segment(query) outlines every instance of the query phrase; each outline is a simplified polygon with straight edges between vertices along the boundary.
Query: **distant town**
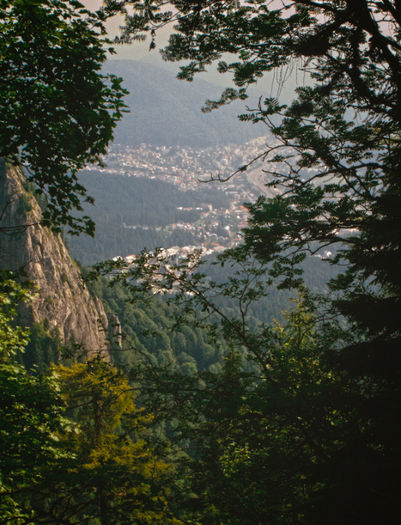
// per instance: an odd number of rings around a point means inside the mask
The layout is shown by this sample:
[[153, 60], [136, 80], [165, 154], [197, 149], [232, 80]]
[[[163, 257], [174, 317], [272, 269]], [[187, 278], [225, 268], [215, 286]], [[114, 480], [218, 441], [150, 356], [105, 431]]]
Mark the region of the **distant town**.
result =
[[[241, 230], [247, 225], [248, 211], [244, 203], [253, 202], [261, 195], [273, 196], [279, 192], [279, 188], [265, 187], [272, 178], [266, 172], [266, 165], [262, 158], [252, 162], [270, 147], [275, 146], [275, 138], [264, 136], [252, 140], [242, 145], [228, 145], [197, 149], [191, 147], [173, 146], [159, 146], [144, 144], [134, 147], [114, 144], [104, 161], [104, 167], [88, 166], [85, 171], [92, 171], [115, 177], [135, 177], [167, 182], [176, 187], [179, 192], [184, 192], [204, 190], [206, 186], [215, 185], [219, 192], [223, 191], [226, 197], [224, 206], [219, 206], [202, 197], [193, 206], [186, 204], [176, 206], [175, 222], [157, 224], [157, 219], [152, 224], [132, 223], [122, 217], [120, 225], [121, 231], [131, 232], [145, 241], [148, 248], [154, 231], [163, 241], [163, 247], [177, 254], [184, 254], [195, 248], [202, 248], [206, 254], [222, 251], [238, 244], [242, 236]], [[122, 255], [138, 253], [141, 248], [137, 245], [129, 246], [129, 235], [126, 244], [121, 248], [125, 253], [113, 253], [117, 257]], [[280, 168], [278, 161], [269, 164], [269, 169], [273, 171]], [[155, 208], [155, 217], [158, 212]]]
[[[230, 177], [233, 173], [259, 155], [267, 145], [267, 137], [259, 137], [243, 145], [216, 146], [215, 148], [195, 149], [190, 147], [142, 145], [134, 147], [114, 145], [104, 161], [105, 167], [89, 167], [85, 170], [94, 170], [117, 176], [143, 177], [162, 180], [175, 185], [182, 191], [197, 190], [205, 184], [216, 184], [229, 198], [229, 207], [225, 209], [217, 209], [207, 202], [195, 207], [177, 207], [177, 210], [185, 212], [197, 211], [198, 219], [191, 222], [179, 222], [166, 225], [153, 227], [136, 224], [122, 224], [122, 228], [148, 230], [153, 228], [157, 231], [173, 232], [179, 230], [190, 232], [194, 239], [193, 245], [208, 252], [221, 251], [238, 243], [241, 236], [241, 229], [246, 227], [248, 212], [243, 203], [255, 201], [262, 192], [266, 194], [271, 193], [264, 186], [265, 177], [262, 171], [263, 165], [262, 161], [257, 161], [245, 171]], [[189, 246], [179, 248], [186, 252]]]
[[[143, 176], [153, 179], [161, 179], [179, 186], [181, 190], [197, 189], [200, 183], [216, 179], [226, 180], [235, 170], [248, 163], [262, 152], [267, 143], [267, 137], [260, 137], [241, 145], [231, 145], [211, 147], [202, 149], [195, 149], [190, 147], [176, 146], [157, 146], [145, 144], [135, 147], [114, 145], [106, 158], [107, 165], [106, 172], [131, 176]], [[244, 189], [243, 183], [237, 176], [235, 179], [225, 183], [225, 191], [230, 191], [241, 195]], [[261, 168], [260, 161], [257, 167]]]

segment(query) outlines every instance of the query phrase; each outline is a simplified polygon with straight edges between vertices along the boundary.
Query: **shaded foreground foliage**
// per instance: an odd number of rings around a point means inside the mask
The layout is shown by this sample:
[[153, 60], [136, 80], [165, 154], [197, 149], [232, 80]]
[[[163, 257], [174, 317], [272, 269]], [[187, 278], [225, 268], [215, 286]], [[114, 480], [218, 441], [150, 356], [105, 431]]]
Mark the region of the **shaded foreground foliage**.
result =
[[[125, 40], [143, 30], [153, 32], [172, 19], [178, 24], [164, 55], [171, 60], [189, 59], [180, 76], [189, 79], [227, 51], [236, 56], [231, 63], [220, 61], [220, 71], [232, 71], [238, 90], [230, 89], [209, 109], [236, 97], [245, 97], [247, 85], [256, 81], [262, 73], [300, 58], [311, 74], [312, 84], [298, 89], [295, 101], [287, 108], [268, 97], [246, 119], [265, 122], [281, 143], [267, 151], [265, 158], [282, 169], [266, 168], [283, 194], [271, 200], [260, 199], [249, 206], [251, 217], [244, 245], [223, 255], [220, 263], [233, 270], [225, 283], [214, 283], [200, 274], [197, 254], [178, 262], [166, 261], [160, 252], [142, 255], [130, 269], [119, 267], [118, 279], [126, 282], [135, 297], [158, 289], [180, 304], [178, 321], [206, 327], [228, 345], [223, 368], [186, 376], [156, 365], [130, 373], [135, 387], [140, 383], [142, 404], [155, 414], [154, 422], [175, 420], [169, 431], [180, 450], [175, 475], [179, 490], [167, 495], [168, 467], [141, 438], [146, 421], [130, 395], [132, 386], [109, 364], [97, 359], [68, 368], [59, 367], [52, 378], [43, 379], [15, 364], [12, 354], [24, 345], [25, 334], [12, 326], [11, 298], [25, 294], [9, 278], [1, 295], [0, 332], [4, 402], [2, 439], [16, 443], [1, 465], [1, 510], [4, 522], [123, 523], [174, 523], [173, 513], [186, 523], [316, 525], [399, 523], [398, 490], [400, 474], [400, 317], [400, 155], [401, 117], [400, 10], [397, 2], [356, 0], [284, 3], [280, 8], [258, 0], [240, 3], [228, 1], [170, 2], [176, 12], [164, 11], [164, 1], [147, 2], [105, 2], [110, 8], [129, 3], [136, 9], [127, 17]], [[334, 246], [332, 261], [345, 265], [343, 273], [331, 283], [331, 293], [318, 300], [303, 290], [297, 308], [280, 324], [255, 323], [248, 316], [250, 305], [268, 293], [266, 286], [293, 288], [301, 283], [300, 265], [307, 254]], [[237, 308], [226, 311], [214, 300], [221, 295], [235, 300]], [[27, 442], [32, 442], [39, 463], [32, 468]], [[59, 219], [69, 223], [68, 206]], [[102, 267], [107, 274], [122, 262]], [[15, 1], [6, 15], [25, 3]], [[81, 189], [69, 185], [72, 196]], [[48, 479], [57, 490], [49, 491]], [[74, 417], [64, 411], [66, 403]]]
[[[294, 310], [285, 315], [281, 322], [259, 321], [253, 317], [251, 308], [269, 297], [269, 267], [244, 254], [242, 248], [223, 255], [219, 262], [224, 265], [227, 280], [218, 285], [199, 272], [200, 253], [174, 263], [166, 259], [161, 252], [143, 254], [128, 268], [120, 268], [113, 278], [124, 282], [135, 300], [142, 299], [148, 287], [152, 293], [166, 291], [171, 314], [176, 316], [175, 330], [182, 330], [183, 326], [201, 327], [215, 343], [224, 341], [224, 355], [220, 366], [188, 371], [185, 376], [179, 368], [157, 361], [132, 368], [131, 376], [141, 389], [141, 400], [156, 417], [155, 425], [165, 431], [181, 453], [175, 454], [182, 485], [177, 501], [180, 519], [203, 523], [311, 523], [320, 512], [326, 512], [320, 501], [324, 492], [330, 489], [332, 472], [325, 470], [326, 461], [335, 456], [339, 459], [344, 449], [346, 432], [351, 432], [358, 418], [352, 403], [358, 396], [359, 388], [355, 390], [346, 378], [332, 368], [326, 354], [327, 348], [338, 343], [339, 337], [350, 341], [352, 337], [326, 308], [317, 310], [306, 291], [302, 293]], [[107, 274], [119, 264], [115, 262], [100, 265]], [[228, 308], [218, 300], [223, 296], [230, 300]]]
[[[149, 418], [135, 407], [133, 391], [125, 377], [108, 362], [96, 356], [79, 365], [73, 358], [70, 367], [54, 367], [52, 373], [40, 371], [31, 360], [29, 372], [21, 364], [21, 355], [29, 340], [29, 332], [16, 326], [16, 308], [21, 301], [29, 299], [29, 292], [19, 282], [21, 276], [5, 270], [0, 275], [0, 380], [1, 386], [0, 431], [0, 521], [5, 524], [72, 523], [179, 523], [171, 517], [166, 498], [171, 467], [160, 459], [145, 436]], [[91, 201], [83, 186], [78, 183], [77, 172], [88, 162], [100, 162], [123, 110], [121, 79], [100, 73], [110, 47], [103, 22], [116, 10], [110, 5], [91, 12], [78, 0], [0, 1], [0, 120], [0, 172], [10, 163], [23, 167], [33, 189], [43, 193], [44, 222], [58, 230], [65, 224], [71, 233], [93, 233], [94, 223], [88, 216], [78, 217], [72, 211], [81, 209], [81, 198]], [[48, 342], [47, 359], [59, 358], [59, 347], [40, 326], [33, 328], [41, 350]], [[12, 235], [14, 231], [36, 226], [12, 223], [1, 229], [0, 235]], [[2, 218], [10, 211], [10, 200], [0, 210]]]
[[16, 361], [17, 353], [22, 351], [29, 335], [11, 325], [16, 310], [9, 305], [9, 297], [26, 295], [23, 289], [10, 280], [4, 281], [0, 295], [0, 341], [7, 341], [7, 348], [2, 347], [0, 359], [1, 409], [0, 515], [2, 524], [62, 523], [66, 524], [89, 523], [181, 523], [171, 517], [167, 501], [169, 481], [172, 467], [160, 459], [149, 443], [147, 428], [152, 418], [135, 407], [133, 390], [124, 375], [99, 356], [70, 366], [53, 366], [51, 374], [43, 375], [33, 369], [29, 372]]
[[[287, 523], [396, 523], [398, 519], [397, 505], [398, 483], [401, 471], [400, 442], [400, 372], [401, 344], [399, 321], [401, 314], [399, 261], [401, 233], [400, 209], [401, 195], [400, 169], [401, 101], [400, 50], [401, 12], [397, 2], [354, 0], [314, 2], [310, 0], [290, 1], [277, 5], [259, 0], [238, 3], [233, 1], [171, 2], [167, 11], [162, 1], [128, 3], [134, 8], [127, 15], [122, 41], [145, 32], [151, 32], [151, 48], [157, 44], [157, 30], [173, 20], [175, 28], [163, 53], [165, 58], [172, 61], [189, 60], [178, 75], [188, 80], [217, 60], [219, 71], [232, 73], [236, 88], [227, 88], [219, 101], [208, 101], [205, 109], [212, 109], [235, 98], [246, 98], [246, 89], [268, 71], [298, 62], [310, 75], [310, 85], [298, 88], [293, 103], [286, 107], [273, 98], [261, 99], [260, 104], [241, 119], [265, 122], [279, 144], [264, 151], [269, 184], [281, 188], [282, 194], [272, 200], [261, 199], [250, 205], [251, 219], [245, 234], [245, 247], [233, 257], [253, 256], [269, 265], [268, 274], [281, 287], [294, 287], [300, 282], [299, 265], [308, 253], [330, 249], [334, 254], [330, 259], [345, 266], [344, 272], [331, 283], [332, 293], [326, 306], [344, 329], [331, 320], [328, 324], [329, 333], [338, 334], [320, 345], [322, 358], [339, 382], [332, 403], [340, 422], [333, 425], [341, 430], [332, 445], [316, 454], [316, 483], [312, 494]], [[271, 516], [268, 522], [279, 522], [279, 513]], [[244, 340], [238, 325], [234, 323], [240, 341]], [[319, 324], [318, 335], [327, 333]], [[262, 361], [255, 355], [262, 374]], [[267, 518], [258, 517], [262, 524]], [[228, 290], [235, 291], [229, 282]]]
[[81, 209], [81, 198], [92, 201], [77, 178], [77, 172], [89, 162], [99, 162], [113, 136], [113, 130], [124, 109], [122, 98], [125, 92], [118, 77], [101, 73], [102, 64], [106, 60], [107, 50], [112, 51], [105, 34], [104, 23], [113, 12], [112, 7], [90, 12], [78, 0], [12, 1], [1, 0], [0, 8], [0, 158], [24, 166], [28, 177], [47, 198], [46, 221], [56, 227], [67, 225], [72, 232], [86, 231], [93, 234], [94, 223], [88, 216], [78, 217], [72, 211]]

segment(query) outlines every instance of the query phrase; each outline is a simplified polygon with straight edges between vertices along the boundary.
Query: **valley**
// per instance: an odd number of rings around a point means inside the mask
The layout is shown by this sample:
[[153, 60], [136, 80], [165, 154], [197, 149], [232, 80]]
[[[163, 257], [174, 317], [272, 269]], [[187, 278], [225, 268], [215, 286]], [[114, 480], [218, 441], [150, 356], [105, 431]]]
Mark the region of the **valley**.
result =
[[218, 145], [214, 147], [196, 148], [189, 146], [162, 146], [142, 144], [138, 146], [127, 146], [114, 144], [104, 161], [105, 167], [90, 166], [81, 173], [81, 181], [95, 199], [95, 206], [86, 206], [84, 212], [93, 217], [97, 226], [95, 239], [71, 237], [70, 242], [73, 255], [87, 265], [103, 259], [139, 253], [143, 248], [152, 249], [158, 246], [184, 248], [189, 246], [204, 249], [206, 253], [218, 252], [237, 244], [241, 238], [241, 229], [246, 226], [248, 213], [244, 203], [254, 201], [262, 192], [267, 196], [272, 196], [275, 190], [264, 187], [261, 161], [255, 163], [246, 171], [231, 175], [257, 156], [267, 144], [269, 137], [257, 137], [242, 145]]

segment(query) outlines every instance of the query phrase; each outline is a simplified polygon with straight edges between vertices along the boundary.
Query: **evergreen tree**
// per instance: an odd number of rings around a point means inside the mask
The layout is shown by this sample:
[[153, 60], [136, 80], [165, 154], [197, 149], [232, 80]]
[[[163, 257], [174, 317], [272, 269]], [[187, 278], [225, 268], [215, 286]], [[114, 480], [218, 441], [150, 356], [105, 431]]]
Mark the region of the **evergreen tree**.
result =
[[130, 523], [146, 524], [151, 523], [180, 524], [171, 516], [168, 506], [169, 493], [168, 488], [171, 467], [158, 457], [149, 444], [149, 437], [146, 430], [152, 417], [135, 407], [133, 391], [126, 378], [111, 365], [98, 356], [85, 363], [79, 363], [69, 367], [61, 365], [53, 367], [53, 374], [72, 421], [70, 427], [58, 435], [62, 446], [72, 454], [59, 463], [53, 471], [49, 472], [47, 482], [40, 489], [42, 504], [39, 513], [43, 513], [43, 523], [50, 519], [58, 523], [91, 523], [95, 520], [103, 525]]

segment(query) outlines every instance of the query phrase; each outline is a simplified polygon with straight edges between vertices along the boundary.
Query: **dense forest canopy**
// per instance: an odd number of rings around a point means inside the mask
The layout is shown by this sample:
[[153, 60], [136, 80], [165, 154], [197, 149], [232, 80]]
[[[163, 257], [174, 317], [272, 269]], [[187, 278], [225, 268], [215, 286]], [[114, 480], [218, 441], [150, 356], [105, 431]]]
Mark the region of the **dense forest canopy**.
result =
[[[0, 297], [1, 448], [0, 515], [5, 524], [69, 523], [188, 523], [236, 525], [398, 524], [401, 426], [400, 255], [401, 11], [397, 1], [334, 0], [273, 3], [260, 1], [104, 1], [104, 8], [91, 15], [76, 1], [49, 0], [45, 2], [18, 0], [1, 3], [1, 103], [5, 105], [1, 157], [26, 164], [39, 187], [48, 189], [52, 220], [76, 230], [87, 228], [69, 213], [85, 192], [77, 183], [74, 171], [103, 152], [122, 107], [119, 80], [103, 78], [98, 69], [104, 58], [103, 19], [120, 9], [127, 13], [122, 42], [150, 32], [151, 48], [157, 46], [157, 30], [172, 21], [176, 25], [163, 56], [172, 61], [187, 60], [179, 75], [188, 80], [217, 60], [220, 72], [232, 72], [236, 87], [224, 91], [221, 100], [207, 103], [209, 110], [246, 94], [246, 88], [268, 71], [296, 62], [310, 73], [311, 85], [299, 87], [289, 107], [267, 97], [242, 120], [264, 122], [279, 141], [279, 147], [265, 152], [266, 171], [271, 160], [282, 165], [272, 175], [281, 195], [248, 204], [251, 216], [243, 245], [224, 253], [217, 261], [227, 272], [225, 282], [216, 282], [199, 272], [199, 254], [168, 262], [162, 252], [144, 253], [129, 269], [120, 261], [99, 266], [113, 286], [110, 271], [124, 284], [124, 292], [109, 298], [117, 302], [129, 291], [133, 302], [149, 289], [168, 292], [164, 298], [176, 305], [168, 313], [178, 312], [170, 331], [191, 322], [191, 336], [214, 357], [211, 347], [222, 337], [225, 352], [218, 367], [195, 370], [194, 361], [186, 360], [185, 373], [150, 359], [147, 367], [125, 359], [125, 373], [100, 358], [56, 366], [46, 375], [24, 369], [15, 357], [27, 343], [28, 334], [14, 325], [15, 303], [29, 295], [7, 271], [2, 274]], [[301, 266], [307, 254], [328, 247], [332, 250], [331, 260], [345, 268], [330, 284], [330, 290], [315, 298], [302, 284]], [[269, 287], [299, 289], [295, 307], [278, 322], [256, 322], [248, 316], [253, 304], [269, 295]], [[159, 344], [170, 350], [171, 339], [159, 333]], [[188, 350], [185, 339], [179, 338], [180, 348]], [[88, 75], [74, 74], [89, 66]], [[143, 408], [136, 407], [135, 391]], [[219, 299], [230, 301], [228, 310]]]

